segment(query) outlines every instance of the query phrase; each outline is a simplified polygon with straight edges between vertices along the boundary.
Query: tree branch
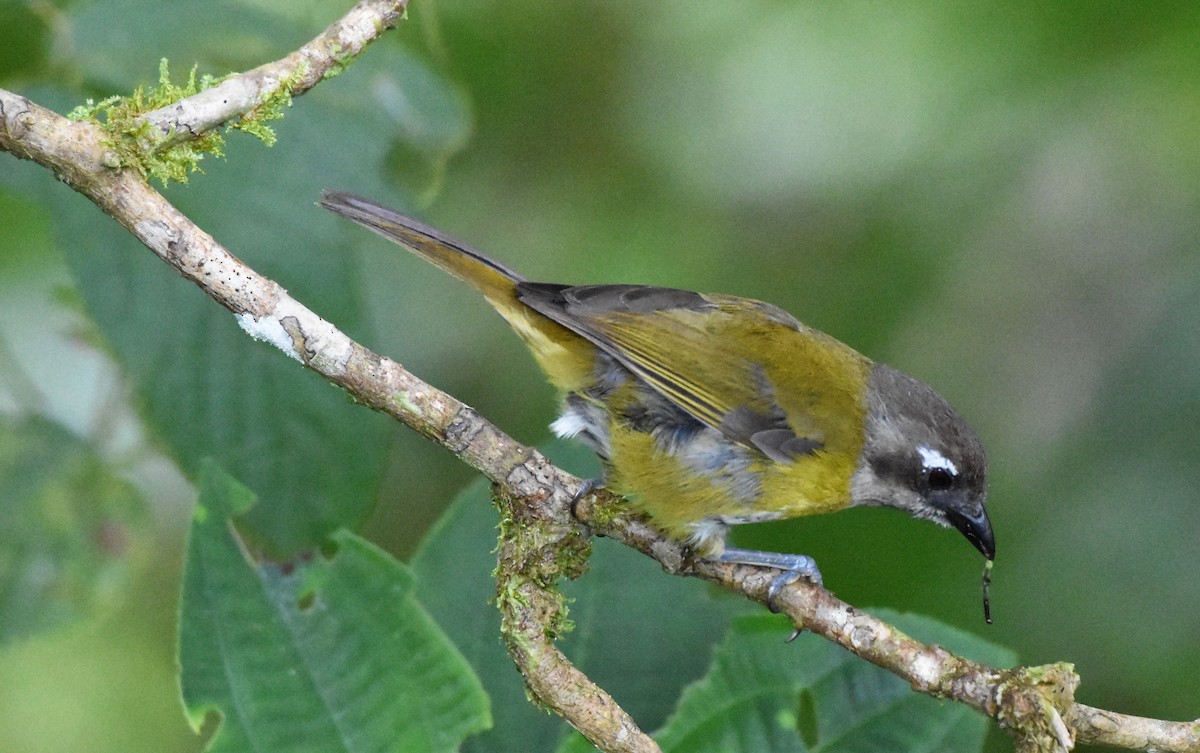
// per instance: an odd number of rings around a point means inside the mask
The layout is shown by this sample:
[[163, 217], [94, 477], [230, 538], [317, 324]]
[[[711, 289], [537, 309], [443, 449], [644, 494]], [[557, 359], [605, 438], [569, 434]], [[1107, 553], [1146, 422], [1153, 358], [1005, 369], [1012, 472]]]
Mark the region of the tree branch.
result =
[[501, 514], [496, 600], [502, 616], [501, 629], [507, 648], [532, 693], [541, 704], [566, 719], [600, 750], [618, 753], [655, 753], [661, 749], [605, 691], [593, 683], [553, 643], [564, 630], [566, 615], [562, 596], [554, 586], [560, 577], [575, 578], [583, 572], [590, 549], [590, 540], [567, 512], [571, 496], [563, 474], [548, 464], [544, 465], [553, 474], [531, 473], [528, 464], [508, 475], [508, 484], [497, 484], [492, 492]]
[[1129, 715], [1100, 709], [1077, 703], [1069, 709], [1064, 720], [1069, 727], [1075, 730], [1081, 741], [1150, 753], [1178, 751], [1194, 752], [1200, 750], [1200, 719], [1190, 722], [1172, 722]]
[[[103, 132], [92, 123], [70, 121], [15, 94], [0, 89], [0, 149], [45, 166], [119, 222], [153, 252], [236, 316], [242, 327], [352, 393], [356, 399], [407, 424], [447, 448], [496, 483], [503, 520], [498, 589], [506, 642], [532, 693], [604, 750], [652, 751], [658, 748], [612, 700], [572, 665], [552, 643], [561, 628], [561, 600], [553, 585], [558, 577], [577, 574], [586, 555], [586, 541], [567, 504], [579, 481], [518, 443], [456, 399], [420, 381], [394, 361], [364, 348], [287, 294], [281, 286], [245, 265], [179, 212], [134, 171], [112, 171]], [[916, 691], [964, 703], [997, 720], [1014, 738], [1020, 751], [1063, 751], [1082, 741], [1140, 750], [1200, 753], [1200, 722], [1178, 723], [1127, 716], [1076, 704], [1072, 698], [1078, 679], [1068, 664], [1000, 669], [969, 662], [937, 646], [926, 646], [816, 586], [800, 583], [788, 587], [775, 601], [797, 624], [908, 680]], [[593, 531], [619, 540], [658, 560], [669, 572], [699, 577], [763, 603], [775, 571], [693, 559], [681, 544], [665, 539], [608, 494], [599, 493], [582, 500], [577, 514]], [[394, 22], [403, 3], [365, 1], [309, 45], [280, 62], [308, 60], [304, 89], [321, 79], [309, 47], [331, 50], [359, 39], [355, 53], [376, 33]], [[147, 116], [171, 133], [198, 133], [242, 112], [254, 95], [232, 97], [217, 107], [213, 89]], [[281, 70], [266, 75], [266, 66], [225, 81], [226, 92], [260, 92]]]
[[326, 77], [337, 73], [382, 33], [394, 27], [406, 12], [407, 0], [362, 0], [344, 16], [302, 47], [281, 59], [228, 78], [213, 87], [178, 102], [144, 114], [141, 118], [152, 126], [151, 135], [157, 138], [141, 140], [143, 149], [160, 148], [195, 137], [235, 118], [249, 114], [258, 106], [282, 93], [292, 96], [302, 95]]

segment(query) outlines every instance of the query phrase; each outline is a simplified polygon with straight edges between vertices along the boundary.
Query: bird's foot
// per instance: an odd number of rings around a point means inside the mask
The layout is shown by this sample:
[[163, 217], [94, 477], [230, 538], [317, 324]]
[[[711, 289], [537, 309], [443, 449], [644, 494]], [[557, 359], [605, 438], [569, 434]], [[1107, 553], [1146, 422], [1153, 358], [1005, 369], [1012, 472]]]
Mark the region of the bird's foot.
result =
[[787, 586], [801, 579], [819, 586], [823, 585], [822, 576], [813, 558], [806, 555], [780, 553], [732, 548], [728, 548], [718, 557], [718, 561], [737, 564], [744, 564], [776, 568], [783, 571], [772, 580], [767, 593], [767, 606], [774, 613], [781, 611], [776, 602], [779, 593]]

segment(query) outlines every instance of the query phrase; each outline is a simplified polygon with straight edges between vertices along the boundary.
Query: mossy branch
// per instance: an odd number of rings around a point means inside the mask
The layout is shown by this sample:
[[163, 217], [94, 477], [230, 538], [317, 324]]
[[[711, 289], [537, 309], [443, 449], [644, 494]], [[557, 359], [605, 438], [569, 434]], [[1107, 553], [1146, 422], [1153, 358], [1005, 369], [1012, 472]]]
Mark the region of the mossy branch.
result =
[[[197, 69], [192, 67], [186, 84], [179, 86], [171, 81], [168, 62], [165, 58], [160, 61], [158, 86], [153, 88], [137, 87], [130, 96], [112, 96], [97, 102], [90, 100], [67, 114], [70, 120], [95, 122], [107, 134], [104, 142], [109, 151], [104, 166], [114, 170], [135, 169], [144, 177], [156, 177], [164, 186], [171, 182], [187, 183], [189, 174], [202, 171], [201, 162], [208, 155], [219, 157], [224, 156], [224, 136], [220, 130], [210, 130], [189, 141], [168, 142], [143, 116], [148, 112], [186, 99], [212, 87], [216, 81], [207, 75], [197, 81]], [[251, 131], [269, 146], [275, 142], [274, 132], [257, 122]], [[282, 118], [282, 111], [272, 111], [268, 119]], [[236, 128], [239, 124], [231, 123], [229, 127]]]
[[206, 74], [198, 79], [193, 67], [185, 85], [172, 83], [166, 58], [160, 61], [158, 86], [137, 88], [131, 95], [109, 97], [97, 102], [89, 101], [69, 114], [72, 119], [96, 121], [107, 134], [105, 166], [114, 169], [136, 169], [141, 175], [155, 178], [165, 185], [171, 181], [186, 183], [190, 174], [200, 171], [205, 156], [224, 156], [223, 129], [244, 131], [271, 146], [276, 142], [275, 132], [267, 123], [282, 118], [293, 97], [301, 95], [317, 83], [338, 74], [373, 40], [396, 25], [406, 12], [407, 0], [365, 0], [297, 51], [244, 73], [215, 77]]

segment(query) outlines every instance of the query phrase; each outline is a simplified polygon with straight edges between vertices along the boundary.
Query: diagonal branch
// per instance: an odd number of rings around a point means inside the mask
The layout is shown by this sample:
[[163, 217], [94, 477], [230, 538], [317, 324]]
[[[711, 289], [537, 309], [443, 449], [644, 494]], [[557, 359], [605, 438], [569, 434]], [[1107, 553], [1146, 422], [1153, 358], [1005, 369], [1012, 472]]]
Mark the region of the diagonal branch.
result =
[[[559, 713], [603, 750], [652, 751], [657, 747], [604, 692], [591, 683], [552, 644], [559, 616], [554, 582], [579, 549], [582, 533], [566, 505], [579, 480], [555, 468], [542, 455], [519, 444], [455, 398], [420, 381], [394, 361], [364, 348], [287, 294], [282, 287], [244, 264], [179, 212], [135, 172], [110, 170], [102, 131], [88, 122], [72, 122], [15, 94], [0, 89], [0, 149], [45, 166], [119, 222], [155, 254], [237, 316], [242, 327], [353, 394], [356, 399], [399, 420], [446, 447], [497, 484], [502, 512], [511, 529], [502, 540], [499, 587], [508, 643], [537, 700]], [[1020, 751], [1063, 751], [1083, 741], [1132, 749], [1200, 753], [1200, 722], [1179, 723], [1125, 716], [1073, 703], [1077, 677], [1067, 664], [999, 669], [969, 662], [937, 646], [926, 646], [816, 586], [799, 583], [787, 588], [775, 601], [797, 624], [906, 679], [916, 691], [964, 703], [997, 720], [1015, 739]], [[621, 541], [656, 559], [670, 572], [702, 578], [764, 603], [773, 570], [693, 560], [680, 544], [665, 539], [609, 496], [594, 493], [580, 503], [577, 515], [594, 531]], [[396, 4], [366, 1], [353, 10], [373, 13], [382, 27]], [[178, 120], [174, 131], [203, 127], [199, 121]]]

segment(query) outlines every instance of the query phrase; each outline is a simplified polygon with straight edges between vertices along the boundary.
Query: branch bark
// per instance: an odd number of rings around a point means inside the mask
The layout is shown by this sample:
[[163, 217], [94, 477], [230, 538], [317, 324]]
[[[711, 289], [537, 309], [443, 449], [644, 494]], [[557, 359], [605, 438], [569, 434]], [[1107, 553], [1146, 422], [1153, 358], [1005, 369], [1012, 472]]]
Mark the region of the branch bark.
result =
[[[562, 604], [553, 583], [583, 557], [584, 537], [567, 504], [579, 481], [512, 439], [455, 398], [422, 382], [394, 361], [368, 350], [289, 296], [281, 286], [251, 269], [184, 216], [135, 172], [110, 170], [103, 131], [91, 123], [70, 121], [15, 94], [0, 89], [0, 149], [45, 166], [123, 225], [154, 253], [231, 312], [250, 335], [272, 343], [374, 409], [386, 413], [446, 447], [495, 483], [505, 526], [501, 541], [498, 592], [509, 649], [537, 700], [556, 711], [604, 751], [654, 751], [658, 747], [606, 693], [588, 680], [553, 644]], [[799, 627], [817, 633], [908, 681], [916, 691], [964, 703], [993, 718], [1014, 736], [1020, 751], [1065, 751], [1082, 742], [1142, 750], [1200, 753], [1200, 722], [1179, 723], [1128, 716], [1074, 703], [1073, 694], [1079, 679], [1068, 664], [1000, 669], [972, 663], [937, 646], [926, 646], [816, 586], [797, 582], [775, 600]], [[174, 139], [204, 131], [248, 111], [277, 82], [295, 74], [301, 64], [309, 66], [292, 94], [311, 88], [338, 61], [335, 52], [358, 51], [397, 20], [405, 3], [366, 0], [298, 52], [145, 117]], [[614, 538], [658, 560], [668, 572], [702, 578], [764, 604], [774, 571], [693, 559], [680, 544], [667, 540], [605, 493], [594, 493], [582, 501], [576, 513], [595, 532]]]
[[616, 753], [655, 753], [661, 749], [603, 689], [596, 685], [554, 645], [566, 618], [563, 598], [554, 585], [560, 577], [577, 577], [590, 551], [590, 540], [567, 512], [571, 496], [561, 473], [538, 455], [537, 473], [528, 464], [508, 476], [508, 484], [496, 484], [492, 492], [501, 514], [496, 600], [502, 614], [501, 630], [506, 646], [536, 700], [569, 721], [600, 750]]

